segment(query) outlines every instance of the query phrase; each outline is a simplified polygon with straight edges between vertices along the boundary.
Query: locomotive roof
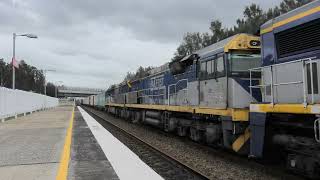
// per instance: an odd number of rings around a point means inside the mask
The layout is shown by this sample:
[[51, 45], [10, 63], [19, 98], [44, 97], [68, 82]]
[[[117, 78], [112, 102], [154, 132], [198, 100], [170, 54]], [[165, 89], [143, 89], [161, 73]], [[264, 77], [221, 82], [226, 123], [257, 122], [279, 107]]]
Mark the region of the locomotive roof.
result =
[[260, 41], [259, 37], [257, 36], [252, 35], [243, 33], [239, 34], [237, 34], [223, 40], [211, 45], [197, 51], [192, 54], [195, 54], [201, 58], [209, 56], [222, 52], [229, 52], [230, 50], [234, 50], [238, 49], [241, 50], [256, 49], [260, 49], [260, 43], [257, 46], [254, 46], [250, 44], [250, 41]]
[[272, 31], [274, 27], [279, 27], [286, 24], [304, 17], [310, 15], [314, 13], [319, 13], [320, 11], [320, 0], [316, 0], [312, 2], [293, 10], [285, 14], [279, 16], [275, 18], [268, 21], [261, 26], [261, 34], [263, 34]]
[[196, 54], [201, 57], [201, 56], [210, 52], [212, 52], [223, 51], [225, 46], [233, 39], [238, 35], [234, 35], [232, 36], [227, 38], [216, 43], [201, 49], [195, 52], [194, 54]]

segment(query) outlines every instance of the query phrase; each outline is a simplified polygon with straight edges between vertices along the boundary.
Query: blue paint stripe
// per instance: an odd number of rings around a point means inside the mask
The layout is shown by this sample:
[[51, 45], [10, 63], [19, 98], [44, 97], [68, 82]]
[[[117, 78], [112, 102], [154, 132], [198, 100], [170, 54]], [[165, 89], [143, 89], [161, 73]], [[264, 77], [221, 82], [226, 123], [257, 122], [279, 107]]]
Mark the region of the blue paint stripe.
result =
[[[244, 89], [250, 94], [250, 80], [248, 79], [246, 79], [235, 77], [232, 78]], [[252, 90], [252, 94], [253, 98], [254, 98], [259, 102], [263, 101], [262, 100], [262, 95], [260, 89], [256, 88], [253, 88]], [[252, 80], [252, 85], [254, 86], [259, 85], [259, 80]]]

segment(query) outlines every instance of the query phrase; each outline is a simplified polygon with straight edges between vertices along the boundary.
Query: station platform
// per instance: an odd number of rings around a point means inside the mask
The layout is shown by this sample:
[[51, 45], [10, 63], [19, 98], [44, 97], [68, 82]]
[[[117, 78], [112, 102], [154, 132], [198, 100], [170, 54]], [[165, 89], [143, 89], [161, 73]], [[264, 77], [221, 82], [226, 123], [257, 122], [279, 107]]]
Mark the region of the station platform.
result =
[[80, 107], [69, 106], [57, 107], [49, 110], [38, 112], [25, 116], [10, 120], [0, 124], [0, 179], [12, 180], [55, 179], [92, 179], [96, 180], [103, 179], [109, 179], [113, 180], [122, 179], [164, 179], [155, 172], [136, 155], [109, 132], [105, 129], [93, 118]]
[[63, 106], [48, 110], [36, 112], [31, 114], [6, 121], [0, 124], [0, 179], [12, 180], [25, 179], [55, 179], [56, 177], [61, 155], [61, 151], [64, 146], [64, 142], [66, 131], [69, 125], [69, 119], [70, 121], [73, 106]]

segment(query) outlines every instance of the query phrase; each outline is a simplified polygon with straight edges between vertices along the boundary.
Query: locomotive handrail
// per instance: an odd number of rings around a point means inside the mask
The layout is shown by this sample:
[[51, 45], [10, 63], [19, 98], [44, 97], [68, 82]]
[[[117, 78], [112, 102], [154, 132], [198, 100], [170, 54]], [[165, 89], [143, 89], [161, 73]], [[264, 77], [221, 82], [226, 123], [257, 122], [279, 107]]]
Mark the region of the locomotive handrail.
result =
[[300, 84], [304, 82], [302, 81], [292, 81], [294, 82], [289, 82], [283, 83], [273, 84], [273, 86], [278, 86], [285, 85], [296, 84]]
[[137, 92], [138, 94], [138, 98], [142, 98], [149, 97], [153, 98], [156, 97], [165, 96], [165, 93], [161, 93], [157, 95], [152, 94], [150, 95], [145, 95], [145, 94], [141, 96], [142, 95], [139, 95], [139, 92], [145, 91], [148, 90], [146, 91], [151, 90], [157, 90], [159, 91], [163, 89], [164, 91], [165, 87], [166, 86], [160, 86], [162, 87], [152, 88], [144, 89], [136, 91], [132, 91], [135, 92]]
[[[307, 104], [307, 94], [306, 90], [305, 73], [306, 64], [311, 64], [310, 67], [310, 71], [311, 85], [311, 104], [314, 104], [314, 93], [313, 70], [312, 63], [314, 62], [318, 63], [319, 59], [315, 59], [315, 57], [311, 57], [309, 58], [305, 58], [293, 61], [270, 65], [268, 66], [260, 67], [249, 69], [250, 79], [250, 86], [249, 84], [250, 92], [251, 97], [252, 95], [252, 89], [255, 88], [264, 88], [268, 86], [270, 86], [271, 104], [274, 105], [274, 86], [292, 85], [297, 84], [303, 84], [303, 103], [306, 108]], [[289, 64], [298, 63], [302, 61], [302, 80], [300, 81], [285, 82], [279, 83], [274, 84], [273, 81], [274, 76], [273, 71], [274, 67], [277, 66]], [[270, 68], [270, 80], [270, 84], [266, 84], [252, 85], [252, 72], [262, 72], [263, 67], [264, 68]]]
[[168, 105], [170, 105], [170, 94], [171, 96], [170, 91], [170, 87], [174, 86], [175, 92], [171, 94], [173, 95], [176, 95], [177, 94], [176, 89], [177, 84], [179, 84], [181, 82], [186, 81], [187, 83], [187, 84], [186, 88], [181, 89], [181, 91], [187, 91], [187, 95], [188, 93], [187, 89], [188, 91], [188, 79], [181, 79], [179, 80], [174, 84], [169, 85], [168, 88]]
[[[153, 96], [161, 96], [165, 95], [163, 92], [162, 94], [156, 95], [149, 95], [137, 96], [140, 97]], [[135, 92], [139, 92], [147, 90], [155, 90], [155, 88], [147, 88], [149, 89], [144, 89], [136, 91], [132, 91]], [[156, 91], [157, 89], [158, 91], [164, 89], [165, 89], [163, 85], [162, 87], [157, 87]]]

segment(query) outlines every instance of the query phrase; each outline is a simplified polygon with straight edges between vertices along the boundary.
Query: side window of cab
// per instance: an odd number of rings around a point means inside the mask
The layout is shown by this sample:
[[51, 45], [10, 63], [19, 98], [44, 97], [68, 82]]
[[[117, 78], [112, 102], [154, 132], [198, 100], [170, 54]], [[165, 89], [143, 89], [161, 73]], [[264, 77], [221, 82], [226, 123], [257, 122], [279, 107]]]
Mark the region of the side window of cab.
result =
[[223, 54], [219, 54], [215, 60], [215, 78], [223, 77], [226, 75], [225, 71], [226, 73], [225, 68], [225, 63]]
[[199, 74], [200, 80], [212, 79], [215, 78], [224, 77], [226, 74], [225, 67], [225, 63], [223, 55], [223, 53], [221, 54], [215, 55], [202, 61], [200, 61], [200, 72]]
[[206, 77], [206, 68], [207, 70], [206, 66], [206, 62], [200, 62], [200, 79], [205, 79]]

